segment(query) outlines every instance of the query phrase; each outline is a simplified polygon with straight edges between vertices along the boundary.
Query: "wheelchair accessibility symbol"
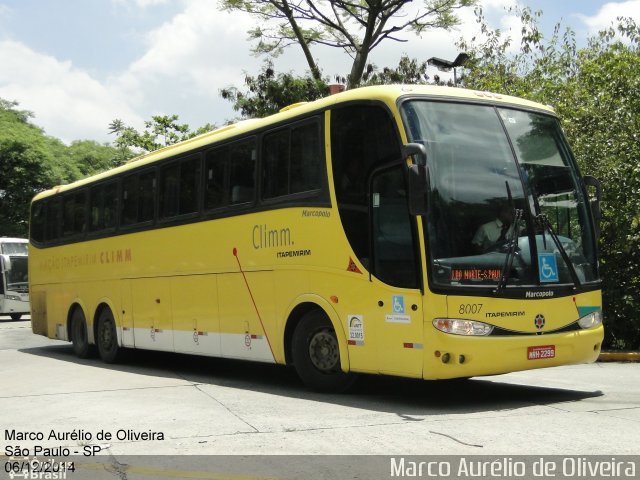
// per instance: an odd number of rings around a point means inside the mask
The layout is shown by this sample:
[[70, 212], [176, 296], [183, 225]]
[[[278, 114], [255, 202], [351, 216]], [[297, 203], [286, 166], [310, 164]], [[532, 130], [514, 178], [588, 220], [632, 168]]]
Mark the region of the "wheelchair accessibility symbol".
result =
[[538, 258], [539, 276], [540, 282], [558, 282], [559, 278], [557, 262], [555, 254], [551, 253], [538, 253]]
[[394, 295], [392, 298], [392, 303], [393, 313], [396, 314], [404, 314], [405, 312], [404, 301], [404, 297], [401, 295]]

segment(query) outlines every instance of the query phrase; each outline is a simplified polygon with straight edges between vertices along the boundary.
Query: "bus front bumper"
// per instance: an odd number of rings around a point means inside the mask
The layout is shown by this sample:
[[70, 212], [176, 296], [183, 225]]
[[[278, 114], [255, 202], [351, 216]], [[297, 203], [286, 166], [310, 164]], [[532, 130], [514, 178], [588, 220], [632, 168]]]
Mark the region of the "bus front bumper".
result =
[[572, 364], [589, 363], [596, 361], [600, 353], [604, 330], [601, 325], [591, 329], [554, 334], [540, 335], [485, 337], [468, 337], [448, 334], [438, 331], [434, 332], [430, 342], [425, 342], [425, 360], [423, 372], [423, 379], [440, 379], [492, 375], [524, 370]]

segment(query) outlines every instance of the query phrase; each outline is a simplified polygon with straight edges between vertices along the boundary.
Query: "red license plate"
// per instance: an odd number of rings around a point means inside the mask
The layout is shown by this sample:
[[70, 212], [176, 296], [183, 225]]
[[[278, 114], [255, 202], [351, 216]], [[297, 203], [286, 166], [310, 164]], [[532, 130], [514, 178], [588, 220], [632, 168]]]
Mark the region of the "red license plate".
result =
[[542, 346], [528, 347], [527, 352], [528, 360], [533, 360], [555, 358], [555, 345], [545, 345], [547, 346]]

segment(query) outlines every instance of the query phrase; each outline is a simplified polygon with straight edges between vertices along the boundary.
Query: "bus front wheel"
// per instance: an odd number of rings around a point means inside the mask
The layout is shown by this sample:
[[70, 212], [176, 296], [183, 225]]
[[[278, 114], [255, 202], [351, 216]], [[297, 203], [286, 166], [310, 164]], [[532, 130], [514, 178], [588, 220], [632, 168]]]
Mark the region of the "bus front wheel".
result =
[[112, 313], [109, 308], [104, 308], [100, 313], [97, 323], [97, 343], [99, 354], [102, 360], [107, 363], [116, 363], [119, 359], [123, 350], [118, 344], [118, 342], [115, 321]]
[[78, 358], [84, 359], [90, 357], [92, 353], [92, 350], [88, 340], [86, 320], [85, 316], [81, 308], [76, 308], [71, 317], [71, 338], [74, 352]]
[[17, 313], [11, 313], [10, 316], [13, 321], [19, 321], [21, 319], [22, 315], [23, 314]]
[[296, 327], [293, 337], [292, 346], [292, 355], [295, 368], [302, 381], [311, 389], [323, 392], [341, 392], [346, 390], [352, 385], [355, 378], [354, 374], [346, 373], [341, 370], [339, 346], [335, 332], [331, 323], [323, 312], [315, 310], [304, 315]]

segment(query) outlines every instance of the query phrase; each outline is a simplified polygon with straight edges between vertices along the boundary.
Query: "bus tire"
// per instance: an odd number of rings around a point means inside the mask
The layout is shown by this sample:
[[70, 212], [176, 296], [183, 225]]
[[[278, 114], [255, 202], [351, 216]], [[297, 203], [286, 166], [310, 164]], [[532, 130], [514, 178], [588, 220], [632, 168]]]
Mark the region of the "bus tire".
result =
[[106, 363], [117, 363], [121, 356], [123, 350], [118, 344], [115, 320], [111, 311], [109, 308], [103, 308], [98, 317], [97, 324], [97, 328], [96, 341], [100, 358]]
[[305, 385], [313, 390], [321, 392], [343, 392], [351, 386], [355, 379], [355, 375], [341, 371], [339, 346], [335, 332], [331, 323], [324, 313], [318, 310], [312, 310], [302, 317], [294, 332], [292, 342], [292, 356], [295, 369]]
[[10, 316], [13, 321], [19, 321], [21, 319], [22, 315], [21, 313], [11, 313]]
[[90, 357], [93, 352], [88, 340], [86, 319], [82, 309], [78, 307], [79, 308], [75, 308], [70, 320], [71, 322], [71, 326], [70, 330], [72, 343], [74, 352], [77, 357], [83, 359]]

